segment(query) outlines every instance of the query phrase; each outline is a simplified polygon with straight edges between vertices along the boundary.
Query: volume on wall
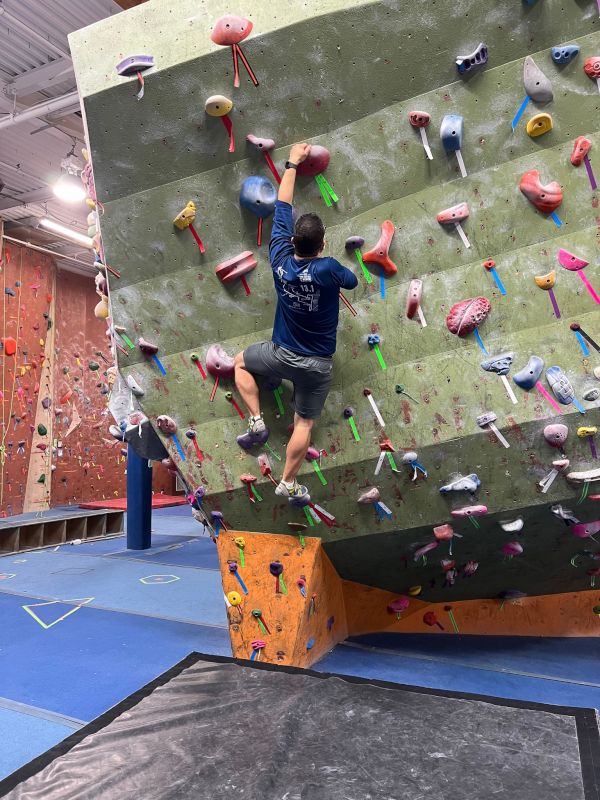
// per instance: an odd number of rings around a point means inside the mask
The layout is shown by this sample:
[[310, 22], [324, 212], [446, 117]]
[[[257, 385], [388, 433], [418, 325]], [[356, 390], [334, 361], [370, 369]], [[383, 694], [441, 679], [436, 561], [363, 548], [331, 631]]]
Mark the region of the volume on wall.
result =
[[[314, 436], [326, 485], [321, 485], [310, 463], [301, 471], [315, 501], [335, 516], [336, 526], [313, 528], [342, 577], [391, 591], [406, 591], [408, 581], [428, 587], [431, 601], [447, 597], [438, 558], [414, 574], [413, 552], [461, 501], [438, 492], [454, 473], [477, 473], [483, 481], [476, 500], [490, 508], [476, 531], [465, 520], [457, 524], [464, 556], [480, 563], [476, 576], [455, 585], [456, 598], [492, 596], [515, 584], [537, 594], [589, 588], [589, 577], [569, 564], [580, 544], [548, 510], [552, 503], [576, 502], [578, 491], [560, 479], [547, 497], [537, 487], [556, 456], [541, 434], [555, 412], [537, 394], [521, 392], [513, 406], [496, 375], [481, 371], [482, 353], [472, 336], [460, 340], [448, 332], [444, 319], [453, 303], [483, 294], [493, 305], [481, 334], [491, 355], [511, 350], [520, 369], [534, 352], [565, 370], [579, 395], [592, 382], [596, 356], [585, 357], [568, 326], [575, 320], [596, 339], [600, 334], [596, 308], [576, 275], [561, 270], [556, 287], [562, 316], [559, 321], [533, 277], [556, 269], [559, 246], [587, 257], [592, 281], [600, 239], [597, 194], [569, 159], [575, 137], [586, 133], [598, 149], [599, 91], [582, 71], [582, 58], [600, 51], [596, 3], [546, 0], [530, 5], [512, 0], [462, 0], [433, 4], [394, 1], [348, 4], [340, 1], [228, 5], [219, 0], [154, 0], [70, 36], [88, 128], [97, 193], [105, 206], [101, 226], [106, 259], [122, 276], [110, 279], [113, 320], [133, 339], [140, 336], [157, 344], [166, 376], [137, 349], [119, 357], [119, 369], [143, 387], [142, 407], [151, 420], [164, 413], [176, 420], [185, 461], [169, 437], [162, 438], [190, 487], [204, 486], [206, 510], [222, 509], [230, 527], [280, 533], [289, 521], [305, 522], [303, 514], [276, 499], [266, 478], [259, 476], [255, 453], [242, 453], [235, 443], [244, 426], [225, 394], [235, 388], [223, 381], [211, 402], [213, 379], [203, 380], [192, 355], [204, 361], [208, 347], [219, 342], [231, 356], [254, 341], [270, 338], [275, 299], [267, 252], [268, 219], [261, 248], [256, 246], [256, 218], [239, 207], [242, 180], [253, 174], [271, 177], [263, 157], [245, 145], [246, 134], [274, 138], [273, 159], [281, 170], [291, 143], [304, 139], [331, 150], [327, 176], [340, 201], [327, 209], [314, 180], [298, 178], [296, 199], [298, 211], [317, 210], [326, 223], [326, 252], [358, 270], [343, 244], [354, 233], [373, 248], [386, 218], [395, 224], [390, 255], [399, 267], [381, 298], [378, 275], [370, 285], [363, 278], [351, 298], [357, 317], [341, 306], [334, 383]], [[524, 120], [514, 134], [509, 123], [523, 98], [523, 59], [529, 54], [553, 80], [553, 131], [534, 139], [526, 134]], [[226, 12], [251, 18], [255, 29], [242, 48], [260, 82], [257, 88], [243, 72], [240, 89], [234, 89], [230, 51], [210, 42], [211, 26]], [[533, 168], [562, 185], [561, 228], [528, 204], [517, 188], [522, 174]], [[271, 390], [262, 394], [272, 450], [282, 459], [292, 419], [290, 386], [284, 386], [282, 415]], [[410, 468], [373, 475], [383, 433], [400, 453], [415, 450], [429, 474], [413, 482]], [[469, 175], [461, 179], [454, 155], [444, 153], [437, 132], [443, 115], [454, 113], [465, 116], [463, 152]], [[214, 267], [248, 249], [256, 255], [259, 267], [248, 276], [249, 297], [241, 284], [222, 285]], [[503, 559], [501, 548], [507, 537], [497, 520], [523, 514], [528, 538], [523, 558]], [[146, 72], [144, 98], [136, 100], [137, 80], [121, 78], [114, 69], [124, 55], [152, 54], [157, 67]], [[205, 100], [216, 93], [232, 98], [236, 150], [230, 154], [221, 121], [204, 113]], [[577, 470], [593, 467], [589, 444], [575, 435], [580, 416], [569, 406], [561, 418], [570, 428], [568, 455]], [[466, 200], [472, 213], [465, 225], [471, 248], [435, 220], [438, 212]], [[470, 53], [482, 39], [488, 43], [490, 63], [467, 79], [457, 79], [455, 55]], [[426, 159], [418, 133], [408, 124], [408, 112], [418, 107], [430, 112], [433, 160]], [[191, 234], [173, 227], [173, 220], [191, 199], [197, 205], [196, 227], [207, 250], [202, 256]], [[421, 277], [426, 328], [404, 315], [408, 284]], [[378, 521], [372, 506], [357, 506], [356, 497], [375, 483], [393, 516]], [[579, 61], [560, 69], [551, 60], [549, 47], [568, 41], [581, 46]], [[491, 410], [511, 446], [504, 450], [494, 435], [477, 427], [476, 417]], [[240, 475], [256, 473], [262, 502], [251, 503]], [[482, 263], [493, 258], [508, 293], [502, 297]], [[182, 432], [193, 427], [205, 459], [200, 462]], [[369, 387], [387, 426], [382, 431], [363, 392]], [[382, 370], [367, 342], [376, 334], [388, 368]], [[361, 442], [356, 442], [342, 411], [352, 405]], [[577, 508], [581, 519], [594, 518], [591, 502]], [[586, 419], [592, 425], [598, 410], [590, 405]], [[274, 475], [282, 463], [271, 455]]]
[[14, 244], [5, 244], [2, 250], [0, 279], [2, 295], [0, 370], [0, 382], [2, 418], [0, 461], [0, 515], [7, 516], [28, 512], [39, 512], [52, 507], [125, 496], [126, 459], [119, 443], [106, 433], [109, 422], [107, 406], [110, 354], [103, 324], [92, 315], [97, 299], [89, 278], [58, 270], [51, 257]]

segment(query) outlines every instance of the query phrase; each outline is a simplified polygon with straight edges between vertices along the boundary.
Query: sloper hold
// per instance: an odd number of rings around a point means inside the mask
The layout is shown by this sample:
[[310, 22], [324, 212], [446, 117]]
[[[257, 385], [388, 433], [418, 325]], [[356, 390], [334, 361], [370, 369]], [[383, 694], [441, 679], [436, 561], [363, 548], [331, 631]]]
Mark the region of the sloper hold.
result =
[[569, 45], [559, 46], [553, 46], [551, 49], [551, 56], [554, 62], [562, 65], [567, 64], [579, 54], [580, 50], [579, 46], [574, 44]]
[[354, 252], [356, 249], [360, 249], [363, 245], [365, 241], [363, 237], [356, 235], [352, 235], [346, 239], [345, 244], [345, 249], [350, 252]]
[[224, 46], [237, 44], [245, 39], [251, 32], [253, 28], [253, 23], [249, 20], [236, 15], [225, 15], [217, 20], [212, 30], [210, 38], [216, 44]]
[[523, 80], [526, 94], [533, 100], [540, 103], [547, 103], [553, 100], [553, 94], [552, 85], [550, 81], [536, 64], [531, 56], [527, 56], [524, 61], [523, 76]]
[[450, 224], [460, 222], [469, 217], [469, 208], [467, 202], [462, 202], [438, 213], [436, 218], [439, 224]]
[[257, 149], [258, 151], [265, 152], [269, 152], [275, 148], [275, 140], [268, 138], [258, 137], [252, 134], [247, 134], [246, 138], [247, 142]]
[[544, 275], [538, 276], [534, 276], [534, 280], [537, 286], [542, 289], [547, 291], [553, 288], [555, 284], [556, 280], [556, 271], [552, 270]]
[[513, 375], [513, 382], [521, 388], [527, 391], [533, 388], [539, 380], [544, 367], [544, 363], [543, 359], [533, 354], [525, 367]]
[[574, 166], [579, 166], [582, 164], [585, 157], [590, 151], [592, 144], [591, 140], [585, 136], [579, 136], [574, 140], [573, 150], [571, 156], [571, 164]]
[[546, 378], [555, 396], [560, 403], [566, 405], [570, 404], [575, 399], [575, 393], [573, 387], [561, 368], [557, 366], [551, 366], [546, 371]]
[[154, 66], [154, 57], [150, 55], [145, 55], [141, 54], [127, 57], [117, 64], [116, 69], [119, 75], [126, 76], [130, 76]]
[[448, 114], [443, 117], [440, 128], [440, 135], [444, 149], [448, 152], [454, 152], [461, 149], [462, 144], [464, 120], [462, 115]]
[[389, 249], [394, 235], [395, 229], [394, 223], [390, 220], [385, 220], [381, 225], [381, 236], [374, 248], [363, 254], [363, 261], [380, 265], [383, 269], [386, 275], [393, 275], [397, 273], [397, 267], [393, 261], [389, 258]]
[[589, 265], [589, 261], [583, 259], [562, 248], [560, 248], [558, 252], [558, 259], [561, 266], [570, 271], [578, 271]]
[[563, 198], [562, 190], [558, 182], [553, 181], [543, 186], [540, 180], [540, 174], [538, 170], [533, 169], [524, 173], [520, 179], [519, 188], [525, 197], [539, 210], [544, 213], [552, 213], [561, 205]]
[[377, 502], [380, 498], [380, 493], [377, 487], [373, 487], [365, 492], [361, 494], [358, 498], [357, 502], [360, 504], [369, 504]]
[[510, 351], [498, 355], [481, 362], [481, 367], [486, 371], [495, 373], [499, 375], [507, 375], [514, 359], [514, 352]]
[[228, 98], [222, 95], [212, 95], [205, 102], [205, 110], [208, 115], [215, 117], [222, 117], [227, 115], [233, 108], [233, 102]]
[[484, 42], [480, 42], [477, 48], [470, 54], [466, 56], [456, 56], [456, 63], [459, 74], [464, 74], [472, 70], [477, 67], [487, 63], [488, 59], [488, 48]]
[[530, 137], [535, 138], [540, 136], [552, 130], [553, 128], [553, 122], [550, 114], [543, 112], [533, 116], [527, 123], [526, 128], [526, 132]]
[[543, 431], [543, 435], [547, 443], [551, 446], [557, 448], [562, 448], [568, 437], [568, 427], [561, 423], [554, 423], [544, 427]]
[[228, 355], [224, 349], [218, 343], [210, 346], [207, 352], [205, 361], [207, 371], [214, 377], [218, 377], [229, 378], [233, 377], [234, 371], [234, 359]]
[[461, 301], [453, 305], [446, 318], [446, 324], [448, 329], [451, 333], [461, 337], [473, 332], [487, 317], [491, 309], [491, 304], [485, 297], [478, 297]]
[[330, 160], [330, 154], [329, 150], [322, 146], [318, 145], [312, 145], [308, 156], [305, 161], [298, 165], [297, 174], [300, 175], [313, 177], [324, 172], [328, 167]]
[[270, 180], [263, 176], [252, 175], [246, 178], [243, 182], [240, 191], [239, 199], [240, 205], [260, 218], [266, 218], [273, 214], [277, 197], [277, 190]]
[[129, 388], [135, 396], [144, 396], [144, 390], [140, 386], [132, 375], [127, 375], [126, 379], [126, 383]]
[[251, 251], [244, 251], [238, 255], [218, 265], [215, 269], [215, 273], [223, 283], [229, 283], [234, 281], [243, 275], [255, 269], [257, 265], [257, 261]]

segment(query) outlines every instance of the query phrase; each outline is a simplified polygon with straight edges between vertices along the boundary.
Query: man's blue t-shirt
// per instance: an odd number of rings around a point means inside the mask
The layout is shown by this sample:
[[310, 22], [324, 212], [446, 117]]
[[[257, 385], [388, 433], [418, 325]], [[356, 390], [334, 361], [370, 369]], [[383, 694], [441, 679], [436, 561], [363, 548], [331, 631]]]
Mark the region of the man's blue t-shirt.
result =
[[301, 355], [325, 357], [332, 356], [336, 348], [336, 335], [339, 311], [339, 289], [354, 289], [358, 283], [356, 276], [332, 257], [295, 260], [291, 238], [293, 234], [292, 205], [277, 200], [269, 249], [269, 253], [278, 300], [273, 329], [272, 339], [274, 343]]

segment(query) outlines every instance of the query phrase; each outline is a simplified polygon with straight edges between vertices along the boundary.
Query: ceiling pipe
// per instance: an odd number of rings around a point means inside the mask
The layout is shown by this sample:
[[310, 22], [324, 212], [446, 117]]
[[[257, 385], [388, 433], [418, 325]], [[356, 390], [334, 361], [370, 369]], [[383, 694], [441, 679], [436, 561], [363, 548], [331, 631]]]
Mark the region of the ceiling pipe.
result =
[[0, 129], [7, 128], [29, 119], [39, 118], [49, 113], [73, 106], [78, 106], [73, 110], [77, 110], [80, 106], [79, 96], [77, 91], [73, 91], [63, 96], [51, 99], [6, 116], [0, 119]]
[[58, 259], [73, 262], [87, 268], [91, 273], [95, 273], [97, 271], [94, 267], [93, 262], [86, 262], [81, 260], [40, 246], [33, 243], [3, 234], [0, 238], [0, 240], [9, 241], [26, 247], [34, 250], [48, 254]]
[[57, 45], [33, 29], [28, 26], [8, 11], [0, 3], [0, 19], [4, 18], [7, 22], [8, 26], [26, 35], [32, 41], [44, 48], [50, 50], [56, 54], [64, 58], [71, 59], [70, 53], [67, 49]]

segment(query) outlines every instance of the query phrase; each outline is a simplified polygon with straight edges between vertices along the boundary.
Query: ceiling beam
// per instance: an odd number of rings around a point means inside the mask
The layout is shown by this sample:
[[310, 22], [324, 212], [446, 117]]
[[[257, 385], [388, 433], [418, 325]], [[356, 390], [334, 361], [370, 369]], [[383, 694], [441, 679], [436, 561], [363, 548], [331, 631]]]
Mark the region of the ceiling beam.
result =
[[36, 43], [62, 57], [70, 59], [70, 53], [67, 46], [62, 46], [57, 44], [52, 40], [40, 34], [35, 30], [31, 28], [24, 23], [17, 17], [8, 11], [4, 6], [0, 4], [0, 19], [2, 19], [7, 23], [8, 27], [23, 34], [25, 39]]
[[0, 196], [0, 211], [21, 207], [29, 204], [45, 202], [55, 197], [51, 188], [47, 186], [44, 188], [22, 193], [17, 195], [9, 196]]
[[4, 88], [5, 94], [10, 95], [23, 96], [37, 91], [41, 91], [51, 86], [59, 80], [66, 80], [69, 76], [73, 74], [73, 65], [70, 59], [62, 58], [57, 59], [38, 67], [32, 69], [7, 82]]
[[[68, 108], [72, 111], [76, 111], [81, 107], [77, 90], [60, 97], [49, 99], [43, 102], [8, 115], [0, 120], [0, 129], [12, 126], [29, 119], [40, 118], [53, 111], [63, 110]], [[69, 112], [65, 111], [65, 114]]]

